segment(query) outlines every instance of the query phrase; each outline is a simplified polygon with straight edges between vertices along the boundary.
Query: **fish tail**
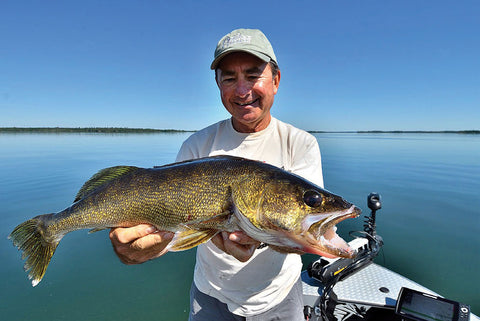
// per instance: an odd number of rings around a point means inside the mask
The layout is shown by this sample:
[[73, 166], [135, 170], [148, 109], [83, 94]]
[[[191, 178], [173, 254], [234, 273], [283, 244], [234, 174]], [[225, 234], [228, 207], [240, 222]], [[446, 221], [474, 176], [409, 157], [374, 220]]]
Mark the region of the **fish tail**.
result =
[[59, 242], [60, 238], [56, 239], [46, 238], [47, 232], [46, 220], [54, 214], [47, 214], [35, 217], [17, 226], [8, 237], [19, 250], [23, 251], [22, 255], [22, 259], [26, 259], [24, 269], [26, 272], [30, 271], [28, 276], [32, 281], [32, 286], [36, 286], [42, 279]]

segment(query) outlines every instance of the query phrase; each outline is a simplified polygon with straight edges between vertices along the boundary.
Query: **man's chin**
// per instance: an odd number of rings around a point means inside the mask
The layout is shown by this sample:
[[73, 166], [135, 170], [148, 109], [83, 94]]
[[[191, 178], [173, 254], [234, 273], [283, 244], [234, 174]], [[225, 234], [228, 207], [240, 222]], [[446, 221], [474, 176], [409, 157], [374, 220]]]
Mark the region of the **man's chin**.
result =
[[246, 117], [232, 117], [233, 121], [232, 121], [234, 129], [240, 132], [247, 133], [257, 132], [262, 130], [266, 128], [268, 125], [270, 121], [270, 119], [266, 120], [264, 118], [252, 117], [248, 117], [248, 115], [244, 116]]

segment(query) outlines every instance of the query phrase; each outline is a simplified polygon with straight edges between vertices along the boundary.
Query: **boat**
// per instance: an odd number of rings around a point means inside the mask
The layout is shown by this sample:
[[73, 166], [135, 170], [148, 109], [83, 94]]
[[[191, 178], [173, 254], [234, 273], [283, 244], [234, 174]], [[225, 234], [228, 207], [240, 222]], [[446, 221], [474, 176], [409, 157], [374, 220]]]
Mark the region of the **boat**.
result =
[[445, 298], [431, 290], [399, 274], [373, 262], [383, 245], [383, 240], [376, 230], [376, 213], [381, 207], [381, 199], [378, 193], [370, 193], [367, 198], [367, 204], [371, 211], [370, 215], [365, 217], [364, 230], [349, 233], [354, 239], [348, 243], [352, 248], [356, 249], [358, 254], [355, 258], [339, 258], [333, 259], [321, 258], [310, 263], [307, 269], [301, 273], [303, 291], [305, 321], [315, 321], [397, 320], [440, 321], [447, 321], [480, 320], [477, 316], [471, 313], [469, 305]]

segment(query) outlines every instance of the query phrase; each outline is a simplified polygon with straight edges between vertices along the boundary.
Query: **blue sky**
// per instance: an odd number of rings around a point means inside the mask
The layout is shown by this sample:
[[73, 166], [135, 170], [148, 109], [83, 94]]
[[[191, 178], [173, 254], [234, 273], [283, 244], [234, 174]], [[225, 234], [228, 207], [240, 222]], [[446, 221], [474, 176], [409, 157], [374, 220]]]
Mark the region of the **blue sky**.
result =
[[0, 4], [0, 126], [121, 127], [199, 129], [228, 116], [221, 103], [210, 65], [216, 43], [226, 33], [240, 27], [261, 29], [270, 40], [275, 50], [282, 73], [280, 87], [272, 111], [275, 117], [307, 130], [445, 130], [480, 129], [480, 1], [373, 1], [180, 1], [100, 1], [37, 1], [3, 0]]

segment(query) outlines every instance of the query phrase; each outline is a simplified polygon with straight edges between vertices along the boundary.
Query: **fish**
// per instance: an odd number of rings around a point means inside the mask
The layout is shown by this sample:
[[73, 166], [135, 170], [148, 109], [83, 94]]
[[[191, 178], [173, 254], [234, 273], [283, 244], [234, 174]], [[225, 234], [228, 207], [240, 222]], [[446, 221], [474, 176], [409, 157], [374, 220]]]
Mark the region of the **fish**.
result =
[[89, 229], [93, 232], [115, 227], [129, 227], [141, 224], [151, 224], [159, 230], [175, 232], [174, 236], [166, 249], [173, 252], [190, 249], [209, 240], [221, 231], [243, 231], [252, 238], [269, 246], [274, 250], [284, 253], [309, 253], [330, 257], [354, 257], [357, 253], [335, 232], [336, 224], [345, 219], [357, 217], [362, 211], [353, 204], [297, 175], [267, 163], [233, 156], [214, 156], [149, 168], [130, 166], [115, 166], [101, 170], [84, 183], [70, 206], [60, 212], [40, 215], [19, 224], [8, 237], [21, 252], [25, 270], [34, 287], [41, 281], [60, 241], [67, 233], [82, 229]]

